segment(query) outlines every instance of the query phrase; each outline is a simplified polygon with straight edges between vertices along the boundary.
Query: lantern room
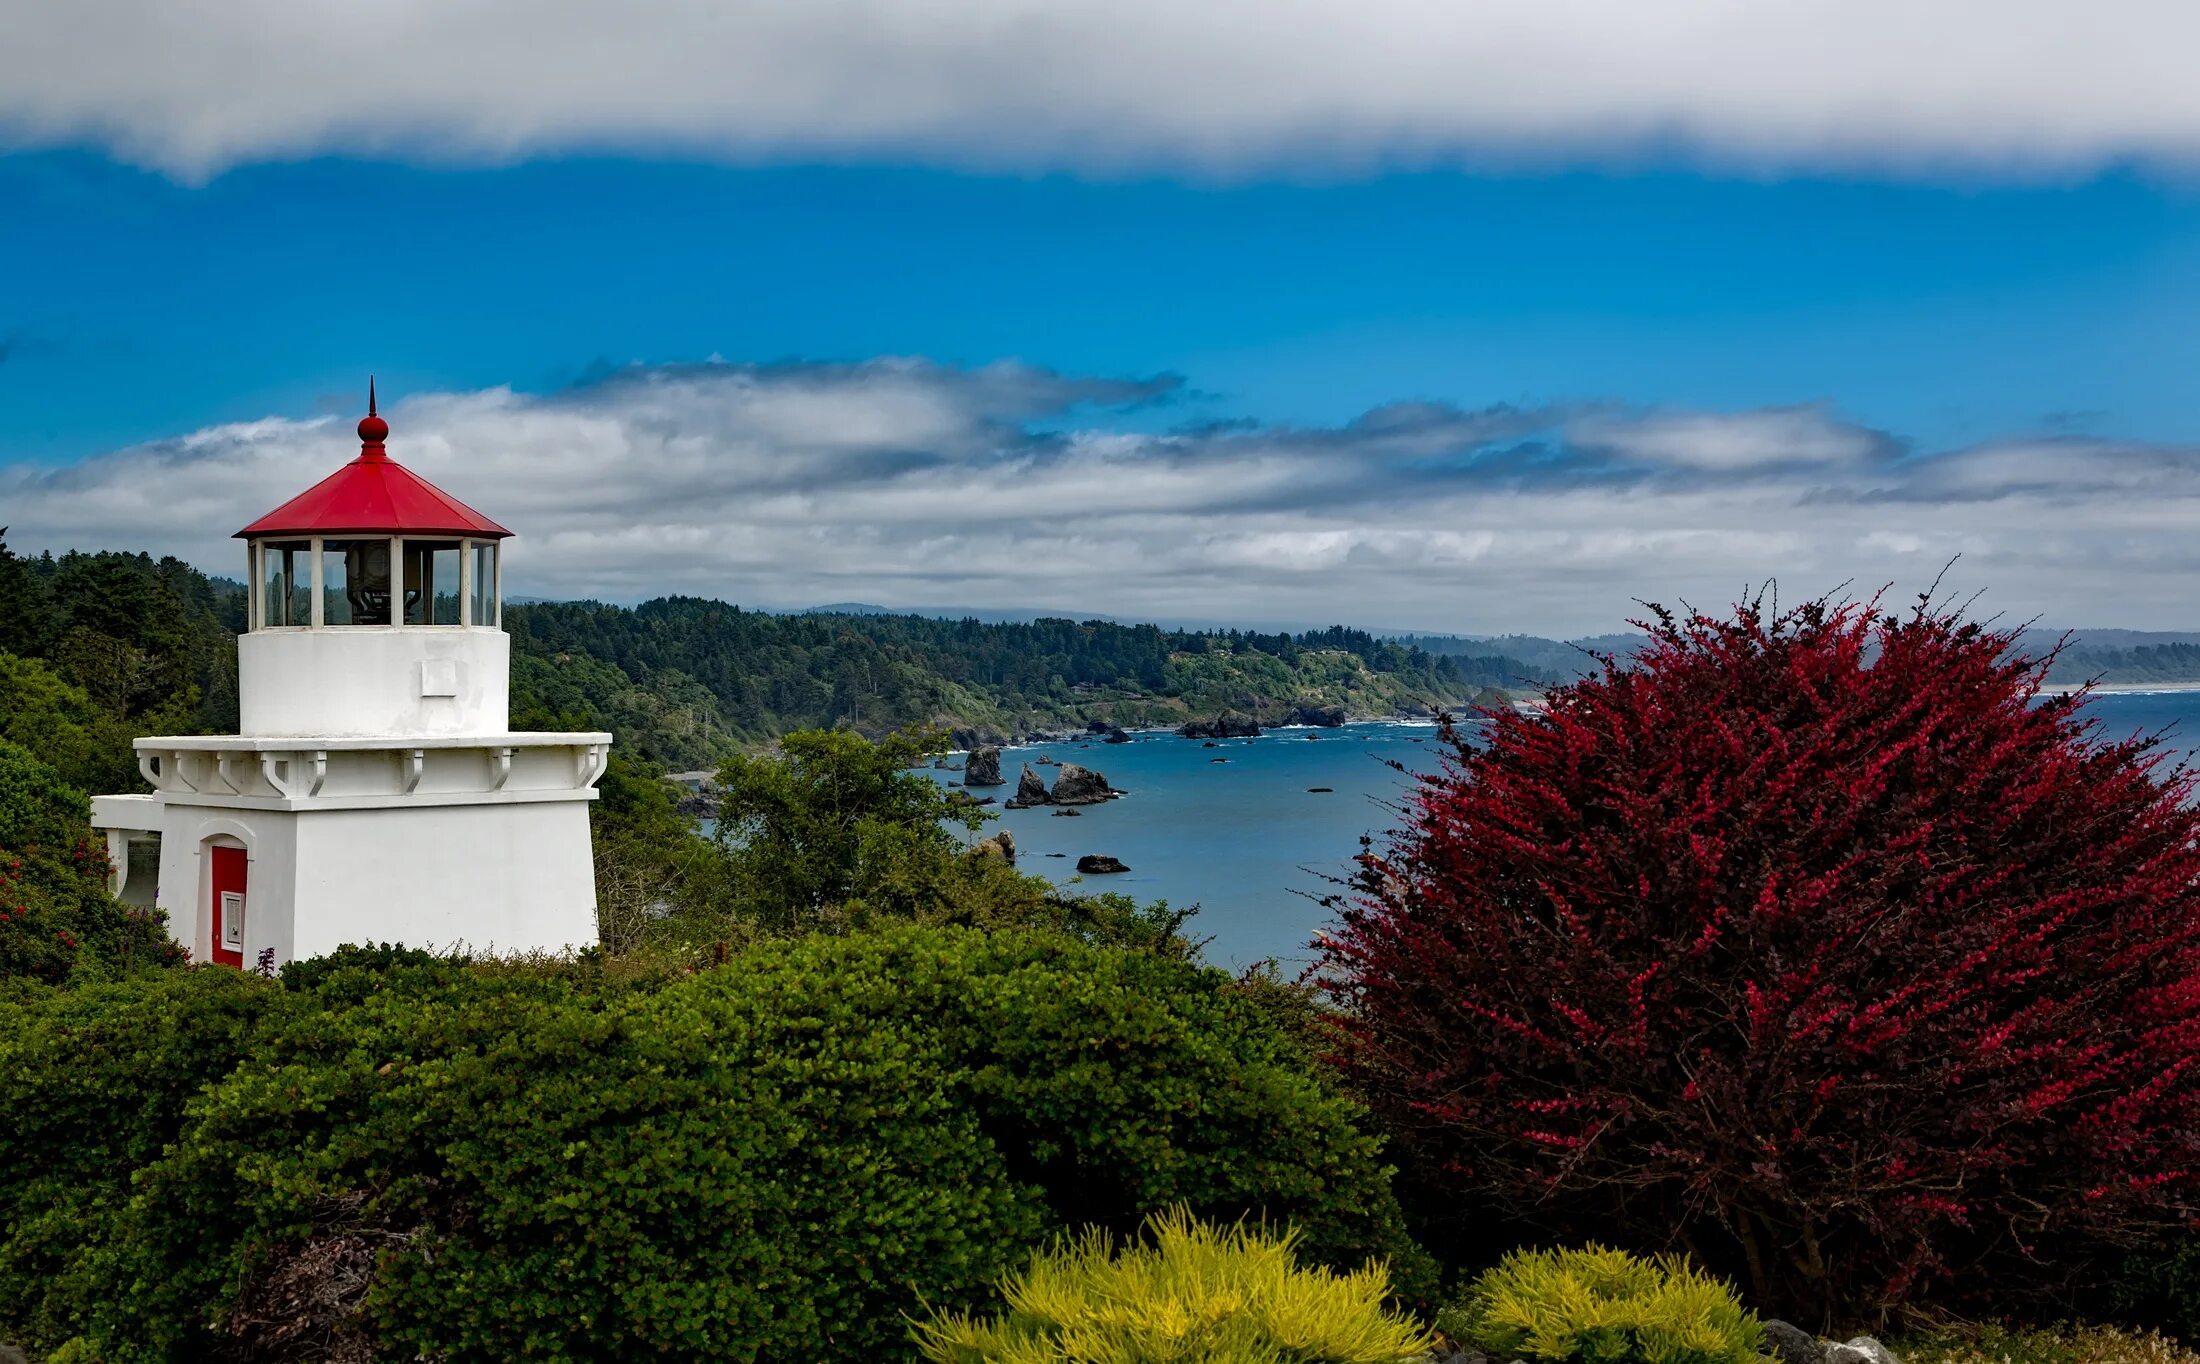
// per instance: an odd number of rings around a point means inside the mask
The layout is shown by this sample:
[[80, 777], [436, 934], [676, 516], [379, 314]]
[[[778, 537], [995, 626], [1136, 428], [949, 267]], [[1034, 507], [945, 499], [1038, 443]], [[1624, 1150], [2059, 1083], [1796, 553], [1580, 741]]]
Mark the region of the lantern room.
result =
[[370, 413], [359, 423], [360, 453], [352, 462], [236, 533], [248, 543], [249, 623], [239, 643], [243, 734], [466, 734], [504, 729], [508, 721], [508, 644], [501, 630], [501, 543], [511, 532], [388, 457], [385, 443], [390, 427], [379, 415], [370, 386]]

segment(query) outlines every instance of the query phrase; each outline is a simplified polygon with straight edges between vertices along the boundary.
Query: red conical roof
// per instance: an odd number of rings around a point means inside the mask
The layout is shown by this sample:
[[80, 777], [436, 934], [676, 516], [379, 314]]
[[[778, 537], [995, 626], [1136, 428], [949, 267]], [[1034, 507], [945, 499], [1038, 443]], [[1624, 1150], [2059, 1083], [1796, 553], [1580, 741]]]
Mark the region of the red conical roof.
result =
[[370, 381], [370, 413], [357, 426], [363, 449], [358, 457], [328, 477], [236, 533], [237, 538], [355, 534], [444, 535], [477, 538], [505, 538], [512, 533], [388, 458], [384, 446], [389, 426], [377, 415]]

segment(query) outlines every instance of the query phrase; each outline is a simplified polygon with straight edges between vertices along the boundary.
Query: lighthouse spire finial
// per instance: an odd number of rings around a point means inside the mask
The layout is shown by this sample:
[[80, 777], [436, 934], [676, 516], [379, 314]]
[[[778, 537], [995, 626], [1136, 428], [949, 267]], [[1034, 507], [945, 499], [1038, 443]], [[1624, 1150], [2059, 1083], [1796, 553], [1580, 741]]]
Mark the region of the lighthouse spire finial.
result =
[[383, 443], [388, 433], [388, 423], [378, 415], [374, 377], [370, 375], [369, 414], [359, 422], [357, 430], [362, 443], [361, 459], [378, 460], [386, 457]]

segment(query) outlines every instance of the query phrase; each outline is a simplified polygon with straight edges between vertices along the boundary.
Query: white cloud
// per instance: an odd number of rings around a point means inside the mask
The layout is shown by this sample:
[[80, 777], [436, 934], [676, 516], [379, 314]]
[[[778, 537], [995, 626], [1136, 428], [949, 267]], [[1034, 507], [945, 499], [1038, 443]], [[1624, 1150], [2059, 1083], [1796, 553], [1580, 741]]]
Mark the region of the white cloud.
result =
[[1349, 171], [1372, 164], [1610, 155], [1677, 149], [1744, 166], [1963, 165], [2039, 172], [2129, 158], [2187, 161], [2200, 149], [2200, 93], [2184, 55], [2200, 48], [2200, 9], [2172, 0], [1392, 0], [811, 0], [787, 5], [745, 0], [73, 0], [0, 4], [0, 130], [18, 144], [91, 143], [191, 176], [247, 161], [333, 152], [500, 160], [554, 151], [671, 148], [742, 160], [887, 156], [960, 165], [1237, 174], [1269, 167]]
[[1880, 434], [1836, 421], [1822, 405], [1726, 414], [1667, 412], [1648, 414], [1587, 414], [1567, 424], [1567, 436], [1577, 444], [1648, 464], [1729, 473], [1786, 465], [1857, 465], [1890, 452], [1890, 442]]
[[[2129, 626], [2194, 626], [2190, 586], [2200, 572], [2200, 450], [2129, 443], [2026, 439], [1922, 456], [1816, 406], [1732, 413], [1388, 407], [1336, 428], [1245, 427], [1147, 435], [1115, 414], [1168, 396], [1174, 382], [1084, 379], [1013, 365], [970, 370], [886, 360], [869, 364], [636, 368], [594, 386], [542, 398], [503, 390], [415, 395], [389, 406], [392, 456], [517, 530], [507, 580], [516, 594], [635, 600], [679, 591], [780, 608], [846, 600], [1254, 622], [1327, 622], [1479, 632], [1584, 632], [1613, 628], [1642, 599], [1719, 604], [1773, 576], [1788, 594], [1891, 582], [1912, 592], [1961, 553], [1955, 582], [2011, 617]], [[0, 467], [0, 513], [15, 549], [128, 548], [170, 553], [234, 576], [242, 554], [227, 535], [354, 454], [350, 422], [270, 420], [201, 430], [62, 468]]]

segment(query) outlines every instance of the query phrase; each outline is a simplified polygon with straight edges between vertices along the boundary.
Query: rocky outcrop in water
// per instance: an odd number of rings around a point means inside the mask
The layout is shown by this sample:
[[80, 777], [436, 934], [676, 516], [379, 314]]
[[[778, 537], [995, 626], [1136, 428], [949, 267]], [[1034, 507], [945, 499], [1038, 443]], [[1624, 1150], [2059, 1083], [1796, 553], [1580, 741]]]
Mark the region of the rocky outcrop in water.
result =
[[1006, 784], [1001, 772], [1000, 751], [996, 745], [982, 745], [971, 751], [964, 767], [963, 782], [964, 786], [993, 786]]
[[1259, 737], [1263, 731], [1252, 716], [1241, 711], [1229, 710], [1208, 721], [1191, 721], [1178, 728], [1177, 733], [1188, 738], [1210, 739]]
[[1112, 798], [1117, 794], [1104, 775], [1075, 764], [1063, 764], [1060, 769], [1050, 796], [1051, 802], [1058, 805], [1081, 805], [1098, 803]]
[[1338, 727], [1347, 723], [1348, 714], [1344, 706], [1336, 704], [1301, 705], [1292, 710], [1288, 723], [1310, 725], [1320, 727]]
[[969, 855], [977, 857], [998, 857], [1010, 865], [1016, 862], [1016, 848], [1012, 833], [1006, 829], [1001, 829], [990, 837], [971, 846]]
[[1027, 762], [1022, 768], [1015, 795], [1007, 804], [1007, 808], [1015, 809], [1048, 804], [1050, 797], [1045, 781]]
[[1127, 872], [1131, 869], [1115, 857], [1107, 855], [1084, 855], [1078, 859], [1076, 866], [1077, 871], [1084, 874], [1114, 874]]

